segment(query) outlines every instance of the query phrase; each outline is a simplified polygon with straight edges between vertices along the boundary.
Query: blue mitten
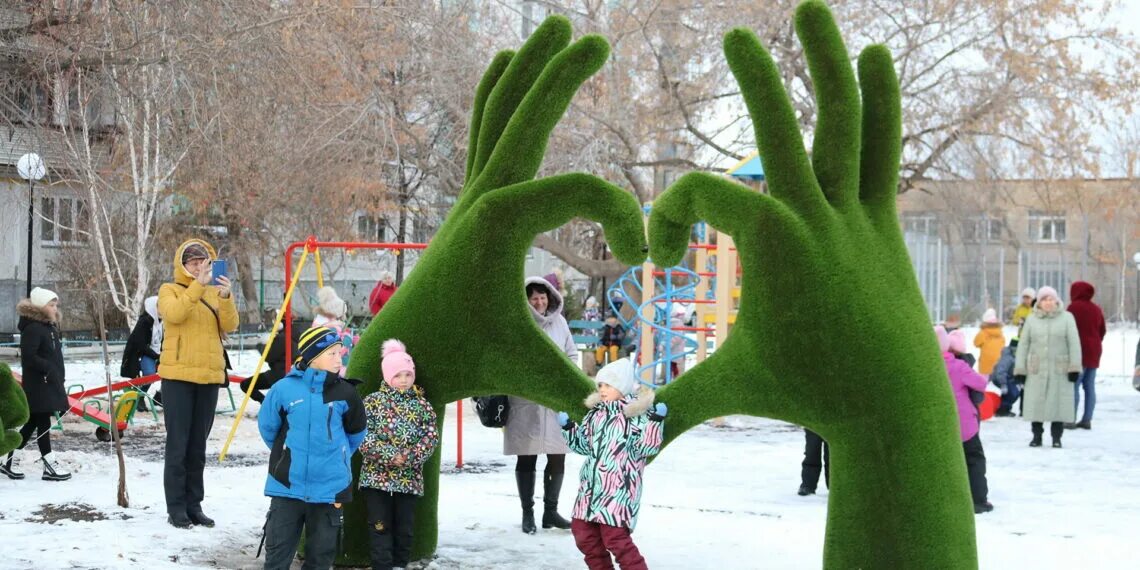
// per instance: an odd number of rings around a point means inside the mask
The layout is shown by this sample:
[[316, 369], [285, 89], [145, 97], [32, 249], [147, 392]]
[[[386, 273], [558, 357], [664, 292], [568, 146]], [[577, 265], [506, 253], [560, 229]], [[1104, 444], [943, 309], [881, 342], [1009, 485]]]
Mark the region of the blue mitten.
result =
[[657, 402], [649, 414], [649, 417], [651, 420], [662, 421], [667, 414], [667, 405], [663, 402]]
[[556, 417], [559, 426], [566, 430], [570, 424], [569, 415], [565, 412], [559, 412]]

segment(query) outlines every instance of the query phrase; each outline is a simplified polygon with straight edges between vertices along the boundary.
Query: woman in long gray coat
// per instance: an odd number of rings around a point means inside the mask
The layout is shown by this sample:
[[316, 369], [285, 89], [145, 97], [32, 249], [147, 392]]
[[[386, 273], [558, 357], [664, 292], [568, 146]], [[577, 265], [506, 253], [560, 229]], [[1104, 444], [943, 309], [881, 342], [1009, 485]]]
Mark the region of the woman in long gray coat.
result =
[[1042, 446], [1043, 422], [1050, 422], [1053, 448], [1060, 448], [1064, 422], [1075, 422], [1075, 412], [1072, 402], [1073, 385], [1082, 370], [1082, 357], [1080, 340], [1075, 321], [1071, 313], [1066, 311], [1055, 289], [1043, 286], [1039, 291], [1036, 306], [1023, 325], [1017, 349], [1014, 373], [1016, 380], [1024, 381], [1023, 402], [1023, 418], [1031, 422], [1033, 436], [1030, 447]]
[[[533, 507], [537, 458], [538, 454], [547, 454], [547, 459], [543, 480], [544, 506], [542, 521], [543, 528], [569, 529], [571, 523], [557, 513], [558, 499], [563, 480], [565, 467], [565, 455], [569, 450], [564, 442], [554, 411], [527, 400], [513, 396], [509, 398], [510, 411], [504, 431], [504, 454], [517, 456], [515, 475], [523, 513], [522, 532], [533, 535], [536, 531]], [[578, 352], [567, 322], [561, 313], [563, 301], [558, 290], [542, 277], [527, 277], [525, 289], [532, 315], [539, 327], [573, 360]]]

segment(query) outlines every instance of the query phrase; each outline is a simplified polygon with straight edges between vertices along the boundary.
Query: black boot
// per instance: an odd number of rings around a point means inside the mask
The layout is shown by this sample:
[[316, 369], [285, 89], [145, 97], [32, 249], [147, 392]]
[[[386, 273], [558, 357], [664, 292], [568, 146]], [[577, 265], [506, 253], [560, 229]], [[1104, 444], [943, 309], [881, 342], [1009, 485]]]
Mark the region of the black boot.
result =
[[0, 463], [0, 474], [1, 474], [13, 480], [21, 480], [25, 478], [25, 474], [14, 471], [12, 466], [13, 460], [14, 452], [8, 452], [6, 460], [2, 463]]
[[527, 534], [535, 534], [537, 530], [534, 517], [533, 506], [533, 499], [535, 483], [535, 471], [523, 472], [515, 471], [516, 481], [523, 514], [521, 527], [523, 532]]
[[815, 494], [816, 491], [806, 485], [801, 485], [798, 490], [797, 494], [800, 496], [806, 496]]
[[557, 473], [555, 474], [544, 474], [544, 511], [542, 519], [542, 526], [544, 529], [555, 528], [566, 530], [570, 528], [570, 522], [559, 515], [557, 509], [560, 490], [563, 482], [564, 473]]
[[1041, 422], [1032, 422], [1031, 426], [1033, 437], [1029, 445], [1031, 447], [1040, 447], [1042, 444], [1043, 426]]
[[204, 514], [200, 508], [193, 510], [188, 510], [187, 515], [188, 518], [193, 525], [202, 526], [212, 528], [215, 526], [215, 521]]
[[1052, 448], [1061, 448], [1062, 446], [1061, 441], [1064, 430], [1064, 425], [1060, 422], [1051, 422]]
[[168, 522], [173, 526], [180, 529], [187, 529], [192, 526], [192, 522], [185, 512], [171, 512], [168, 516]]

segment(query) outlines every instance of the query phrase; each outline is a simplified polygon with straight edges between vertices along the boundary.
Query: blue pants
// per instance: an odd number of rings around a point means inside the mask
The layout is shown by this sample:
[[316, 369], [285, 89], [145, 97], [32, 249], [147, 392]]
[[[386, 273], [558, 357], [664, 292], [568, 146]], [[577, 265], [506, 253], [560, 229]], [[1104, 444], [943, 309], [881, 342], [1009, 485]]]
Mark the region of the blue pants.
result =
[[1078, 379], [1074, 384], [1074, 407], [1077, 412], [1080, 412], [1079, 404], [1080, 402], [1080, 393], [1082, 386], [1085, 393], [1085, 399], [1083, 412], [1080, 416], [1080, 422], [1091, 422], [1096, 403], [1095, 384], [1097, 368], [1084, 368]]
[[1010, 379], [1006, 387], [1007, 388], [1006, 393], [1002, 394], [998, 412], [999, 411], [1012, 413], [1012, 407], [1017, 401], [1021, 394], [1021, 386], [1014, 382]]
[[157, 362], [155, 359], [148, 356], [142, 356], [140, 359], [140, 368], [142, 376], [147, 376], [155, 374], [157, 371]]
[[[149, 376], [157, 373], [157, 361], [149, 356], [140, 356], [140, 371], [142, 376]], [[145, 393], [149, 393], [152, 384], [148, 384], [137, 387]]]

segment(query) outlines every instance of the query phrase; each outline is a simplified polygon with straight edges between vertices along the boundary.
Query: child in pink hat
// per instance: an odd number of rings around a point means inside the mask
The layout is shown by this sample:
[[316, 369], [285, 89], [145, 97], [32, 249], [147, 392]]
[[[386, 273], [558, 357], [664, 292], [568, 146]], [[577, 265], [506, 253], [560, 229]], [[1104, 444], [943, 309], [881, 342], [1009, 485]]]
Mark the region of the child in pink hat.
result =
[[363, 458], [359, 485], [366, 502], [369, 518], [371, 563], [374, 568], [406, 567], [410, 560], [413, 535], [415, 504], [424, 492], [422, 466], [436, 451], [439, 441], [436, 412], [425, 397], [422, 387], [415, 385], [416, 370], [414, 361], [403, 343], [393, 338], [383, 342], [381, 368], [384, 381], [378, 390], [364, 399], [367, 418], [367, 433], [360, 449]]

